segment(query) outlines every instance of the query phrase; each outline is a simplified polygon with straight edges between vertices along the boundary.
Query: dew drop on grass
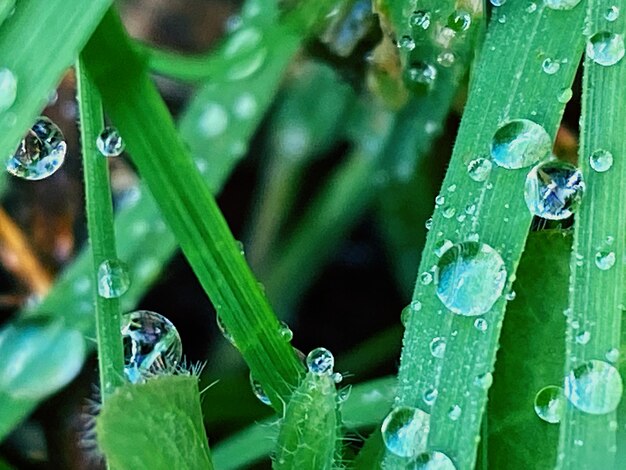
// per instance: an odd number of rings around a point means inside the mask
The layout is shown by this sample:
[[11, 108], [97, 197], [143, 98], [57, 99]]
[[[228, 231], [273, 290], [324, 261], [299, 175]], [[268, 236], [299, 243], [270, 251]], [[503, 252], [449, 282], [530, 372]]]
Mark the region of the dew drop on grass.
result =
[[489, 389], [493, 383], [493, 376], [490, 372], [486, 372], [486, 373], [476, 376], [474, 380], [474, 385], [475, 385], [485, 390]]
[[445, 67], [450, 67], [455, 63], [456, 59], [456, 57], [454, 53], [450, 51], [442, 51], [437, 57], [437, 63], [442, 66]]
[[219, 315], [216, 315], [216, 323], [220, 332], [225, 339], [232, 345], [236, 347], [236, 344], [233, 336], [228, 331], [221, 318]]
[[453, 243], [449, 240], [445, 239], [435, 243], [435, 248], [434, 252], [437, 257], [440, 257], [448, 250], [453, 246]]
[[545, 5], [552, 9], [559, 10], [569, 10], [575, 7], [579, 4], [581, 0], [544, 0]]
[[591, 337], [591, 335], [589, 331], [583, 331], [581, 332], [575, 336], [575, 342], [579, 344], [584, 345], [588, 343]]
[[207, 103], [200, 115], [198, 126], [201, 133], [208, 138], [214, 138], [224, 133], [228, 127], [229, 119], [228, 113], [226, 111], [220, 104], [214, 103]]
[[618, 348], [612, 348], [607, 351], [605, 355], [606, 359], [610, 362], [615, 363], [618, 361], [620, 353]]
[[438, 451], [424, 452], [418, 456], [405, 468], [413, 470], [457, 470], [451, 459], [444, 453]]
[[128, 291], [130, 284], [130, 279], [128, 267], [125, 263], [118, 259], [110, 259], [102, 262], [98, 268], [97, 274], [98, 288], [98, 293], [101, 297], [109, 299], [118, 298]]
[[617, 63], [624, 57], [625, 51], [624, 40], [623, 35], [603, 31], [594, 34], [589, 39], [587, 43], [586, 50], [587, 56], [596, 63], [603, 66], [611, 66]]
[[597, 251], [595, 255], [595, 263], [598, 268], [605, 271], [610, 269], [614, 266], [616, 259], [615, 252], [611, 251], [607, 249], [602, 249], [604, 250]]
[[433, 84], [437, 76], [437, 71], [435, 67], [425, 62], [415, 62], [406, 70], [406, 77], [409, 83], [425, 86], [429, 86]]
[[398, 48], [405, 51], [412, 51], [415, 49], [416, 45], [414, 40], [411, 36], [405, 35], [406, 36], [402, 36], [398, 42]]
[[424, 272], [420, 274], [420, 282], [424, 285], [428, 285], [432, 283], [433, 279], [433, 275], [429, 272]]
[[590, 165], [595, 171], [600, 172], [606, 172], [612, 167], [613, 163], [613, 157], [612, 153], [606, 150], [602, 149], [598, 149], [591, 154], [589, 159]]
[[576, 210], [580, 204], [585, 188], [581, 172], [574, 166], [568, 163], [559, 161], [549, 161], [536, 166], [528, 173], [525, 184], [524, 197], [528, 208], [532, 214], [550, 220], [560, 220], [570, 217]]
[[330, 351], [323, 347], [319, 347], [312, 350], [306, 357], [306, 365], [310, 373], [320, 376], [325, 375], [330, 375], [333, 373], [334, 363], [334, 356]]
[[616, 409], [621, 399], [623, 388], [622, 380], [619, 373], [615, 367], [606, 362], [597, 360], [592, 360], [571, 371], [565, 378], [565, 396], [577, 409], [590, 414], [606, 414]]
[[425, 390], [422, 397], [424, 402], [428, 405], [431, 406], [433, 405], [438, 395], [438, 390], [434, 388], [430, 388], [426, 390]]
[[471, 17], [470, 13], [464, 10], [457, 10], [448, 17], [447, 26], [451, 29], [456, 32], [461, 32], [466, 31], [470, 28], [471, 24]]
[[620, 10], [618, 6], [613, 5], [607, 9], [604, 16], [607, 21], [612, 22], [616, 21], [618, 19], [620, 12]]
[[461, 415], [462, 411], [462, 410], [459, 405], [455, 405], [451, 406], [448, 412], [448, 417], [453, 421], [457, 421]]
[[253, 118], [257, 112], [257, 103], [255, 97], [251, 93], [245, 92], [236, 98], [233, 107], [233, 114], [238, 118], [244, 120]]
[[474, 241], [466, 241], [452, 246], [441, 256], [435, 274], [436, 294], [446, 307], [456, 314], [467, 316], [481, 315], [489, 311], [495, 302], [502, 294], [506, 282], [507, 272], [503, 261], [499, 253], [488, 245]]
[[413, 458], [422, 453], [426, 448], [428, 435], [430, 428], [430, 415], [420, 409], [407, 406], [398, 406], [391, 410], [382, 423], [381, 430], [383, 441], [387, 450], [396, 456], [408, 458]]
[[124, 371], [127, 378], [131, 383], [140, 383], [151, 376], [162, 372], [169, 373], [173, 371], [182, 358], [182, 343], [178, 332], [173, 324], [164, 316], [155, 312], [144, 310], [138, 310], [122, 316], [121, 334], [123, 339], [125, 364]]
[[560, 103], [564, 104], [568, 103], [571, 99], [573, 95], [572, 89], [568, 87], [564, 87], [559, 93], [557, 97], [557, 99]]
[[467, 166], [467, 172], [471, 179], [477, 182], [482, 182], [488, 179], [491, 172], [493, 166], [491, 161], [485, 158], [480, 157], [470, 161]]
[[490, 2], [492, 5], [497, 7], [500, 6], [504, 5], [506, 2], [506, 0], [490, 0]]
[[443, 358], [445, 353], [446, 347], [446, 342], [444, 338], [438, 337], [434, 337], [431, 342], [429, 346], [432, 356], [436, 358]]
[[38, 118], [7, 163], [7, 171], [16, 176], [29, 180], [41, 180], [55, 173], [62, 165], [65, 158], [67, 146], [61, 131], [49, 118], [43, 116]]
[[257, 399], [266, 405], [271, 406], [271, 401], [258, 380], [255, 379], [251, 373], [249, 376], [250, 385], [253, 393]]
[[501, 126], [495, 133], [491, 142], [491, 154], [493, 159], [499, 166], [510, 169], [517, 169], [532, 165], [543, 159], [549, 155], [552, 146], [550, 137], [542, 126], [532, 121], [525, 119], [517, 119], [508, 122]]
[[546, 74], [551, 75], [555, 74], [559, 71], [560, 67], [560, 63], [557, 61], [551, 58], [547, 58], [543, 61], [542, 65], [542, 69]]
[[290, 328], [285, 322], [281, 321], [279, 323], [279, 333], [280, 335], [285, 341], [290, 342], [293, 338], [293, 332]]
[[565, 411], [565, 398], [561, 387], [551, 385], [542, 388], [536, 395], [534, 401], [534, 411], [540, 419], [549, 423], [559, 423]]
[[411, 15], [409, 20], [412, 27], [419, 28], [425, 30], [429, 28], [431, 21], [431, 16], [429, 12], [420, 10], [421, 11], [416, 11]]
[[11, 70], [7, 68], [0, 68], [0, 113], [10, 108], [14, 104], [17, 94], [17, 79]]
[[477, 318], [474, 322], [474, 326], [477, 330], [481, 332], [485, 332], [487, 330], [488, 326], [488, 322], [483, 318]]
[[125, 144], [117, 129], [110, 127], [106, 127], [97, 138], [96, 143], [98, 149], [101, 154], [106, 157], [115, 157], [121, 155], [125, 148]]

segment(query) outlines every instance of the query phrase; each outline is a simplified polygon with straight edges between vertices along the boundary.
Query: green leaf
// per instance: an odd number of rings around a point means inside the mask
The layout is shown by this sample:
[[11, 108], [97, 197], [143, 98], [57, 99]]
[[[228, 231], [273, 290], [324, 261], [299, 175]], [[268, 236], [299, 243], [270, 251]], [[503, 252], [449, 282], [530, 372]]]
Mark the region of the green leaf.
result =
[[559, 425], [542, 421], [534, 411], [534, 400], [538, 391], [549, 385], [562, 386], [562, 372], [565, 353], [565, 319], [563, 312], [567, 306], [567, 285], [569, 278], [569, 256], [571, 245], [571, 233], [556, 231], [545, 231], [530, 234], [517, 271], [517, 279], [514, 285], [516, 297], [507, 307], [507, 312], [502, 330], [494, 377], [494, 384], [490, 390], [487, 414], [488, 422], [487, 444], [489, 468], [526, 469], [532, 468], [543, 469], [553, 468], [556, 461]]
[[[506, 121], [518, 118], [530, 119], [542, 125], [552, 137], [555, 133], [565, 105], [557, 99], [563, 90], [571, 86], [582, 49], [580, 33], [585, 10], [580, 6], [568, 11], [554, 11], [538, 3], [536, 10], [529, 12], [525, 2], [508, 2], [494, 10], [484, 46], [475, 67], [468, 100], [450, 164], [440, 194], [440, 203], [436, 209], [420, 264], [419, 273], [427, 273], [438, 263], [437, 248], [445, 239], [457, 244], [477, 235], [479, 240], [497, 250], [504, 261], [510, 286], [523, 249], [531, 218], [522, 195], [527, 170], [509, 170], [494, 164], [487, 181], [478, 182], [471, 179], [467, 170], [468, 163], [478, 157], [488, 157], [491, 140], [497, 129]], [[486, 401], [488, 387], [476, 386], [475, 380], [492, 371], [505, 305], [505, 297], [501, 296], [483, 317], [489, 327], [483, 332], [474, 326], [475, 318], [452, 314], [437, 297], [434, 283], [423, 284], [418, 276], [413, 298], [421, 303], [422, 309], [408, 319], [399, 375], [399, 404], [421, 407], [431, 412], [428, 448], [445, 452], [460, 470], [474, 466], [480, 425]], [[542, 62], [547, 57], [558, 57], [561, 61], [560, 73], [551, 75], [542, 72]], [[434, 338], [444, 338], [447, 344], [443, 358], [434, 358], [429, 347]], [[450, 217], [448, 208], [462, 210], [471, 205], [475, 207], [473, 216], [463, 221]], [[423, 393], [434, 387], [438, 389], [438, 397], [430, 410], [422, 399]], [[460, 407], [461, 413], [456, 421], [447, 415], [453, 407]]]
[[[626, 61], [622, 59], [615, 65], [606, 66], [598, 64], [590, 57], [588, 45], [584, 66], [579, 162], [586, 185], [584, 198], [576, 217], [569, 304], [565, 375], [592, 359], [611, 364], [608, 352], [621, 346], [621, 326], [626, 296], [626, 266], [622, 260], [626, 247], [626, 215], [623, 210], [626, 197], [624, 182], [626, 175], [626, 139], [623, 130], [626, 119]], [[615, 464], [616, 432], [624, 423], [616, 424], [616, 413], [611, 410], [601, 414], [587, 413], [569, 405], [561, 425], [558, 469], [611, 468]], [[586, 34], [592, 35], [600, 31], [618, 33], [623, 49], [623, 36], [626, 20], [622, 14], [613, 22], [606, 21], [606, 13], [616, 2], [600, 0], [588, 0]], [[601, 172], [594, 170], [590, 163], [591, 154], [599, 150], [609, 151], [614, 157], [612, 167], [607, 171]], [[603, 256], [608, 263], [603, 270], [598, 262]], [[595, 387], [590, 386], [586, 393], [597, 394]], [[582, 334], [588, 335], [588, 341], [579, 341]], [[609, 49], [603, 53], [611, 54]]]
[[184, 469], [200, 468], [209, 470], [213, 467], [201, 417], [200, 397], [197, 378], [193, 376], [159, 376], [148, 380], [142, 384], [127, 384], [117, 388], [104, 405], [96, 421], [96, 432], [99, 445], [104, 452], [110, 467], [122, 470], [151, 470], [159, 468]]

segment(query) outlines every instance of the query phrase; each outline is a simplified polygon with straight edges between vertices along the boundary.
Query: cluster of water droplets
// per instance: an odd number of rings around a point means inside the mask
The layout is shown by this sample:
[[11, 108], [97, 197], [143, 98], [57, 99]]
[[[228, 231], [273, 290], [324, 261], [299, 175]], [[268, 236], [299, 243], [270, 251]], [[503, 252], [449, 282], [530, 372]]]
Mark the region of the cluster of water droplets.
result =
[[121, 329], [124, 348], [124, 372], [127, 379], [132, 383], [140, 383], [153, 376], [162, 373], [170, 373], [174, 372], [182, 357], [182, 343], [178, 332], [173, 324], [164, 316], [155, 312], [144, 310], [139, 310], [123, 315]]

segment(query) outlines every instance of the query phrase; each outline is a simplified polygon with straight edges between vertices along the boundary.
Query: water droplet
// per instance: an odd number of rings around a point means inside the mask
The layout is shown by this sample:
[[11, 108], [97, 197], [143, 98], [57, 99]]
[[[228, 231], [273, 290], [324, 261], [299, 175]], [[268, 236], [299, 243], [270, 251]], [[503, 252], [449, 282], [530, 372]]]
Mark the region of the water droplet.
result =
[[431, 16], [429, 12], [425, 11], [415, 11], [411, 16], [409, 20], [411, 25], [416, 28], [420, 28], [425, 30], [429, 28], [431, 21]]
[[216, 137], [222, 134], [227, 129], [229, 118], [227, 112], [220, 104], [214, 103], [207, 103], [204, 107], [199, 119], [199, 125], [198, 123], [199, 130], [205, 137], [210, 138]]
[[477, 182], [482, 182], [488, 179], [492, 169], [492, 162], [485, 158], [479, 157], [469, 162], [467, 166], [467, 172], [471, 179]]
[[436, 275], [437, 295], [444, 305], [453, 312], [460, 315], [471, 316], [480, 315], [489, 311], [495, 302], [501, 295], [506, 282], [506, 269], [503, 261], [499, 253], [488, 245], [473, 241], [467, 241], [452, 246], [442, 255], [437, 266]]
[[545, 5], [552, 9], [559, 10], [569, 10], [575, 7], [579, 4], [581, 0], [544, 0]]
[[582, 173], [574, 166], [566, 162], [554, 161], [548, 161], [534, 167], [527, 175], [524, 192], [524, 197], [528, 208], [532, 214], [550, 220], [560, 220], [570, 217], [580, 204], [585, 187], [582, 177]]
[[453, 246], [453, 243], [449, 240], [445, 239], [435, 243], [435, 254], [437, 257], [441, 257], [445, 252]]
[[444, 218], [448, 219], [453, 218], [456, 213], [456, 209], [452, 206], [447, 206], [449, 207], [444, 208], [442, 214]]
[[613, 5], [606, 10], [604, 16], [607, 21], [612, 22], [617, 20], [619, 16], [620, 12], [620, 10], [618, 6]]
[[457, 405], [452, 405], [448, 411], [448, 417], [453, 421], [457, 421], [459, 417], [460, 417], [462, 412], [461, 408]]
[[610, 66], [619, 62], [624, 56], [625, 52], [624, 39], [622, 35], [604, 31], [597, 33], [590, 37], [587, 43], [586, 50], [587, 56], [596, 63], [603, 66]]
[[309, 371], [310, 372], [316, 375], [329, 375], [333, 373], [334, 363], [334, 357], [330, 351], [322, 347], [320, 347], [312, 350], [306, 357], [306, 364]]
[[600, 172], [605, 172], [609, 170], [612, 166], [613, 162], [613, 157], [612, 153], [604, 149], [600, 149], [593, 152], [590, 157], [590, 165], [595, 171]]
[[430, 415], [419, 409], [406, 406], [400, 406], [394, 408], [386, 417], [383, 422], [381, 428], [381, 432], [384, 444], [388, 451], [397, 456], [413, 458], [422, 453], [426, 448], [428, 435], [430, 428]]
[[232, 345], [236, 347], [236, 344], [234, 338], [226, 328], [220, 316], [216, 314], [216, 323], [217, 325], [219, 330], [224, 338]]
[[280, 320], [279, 325], [279, 333], [280, 335], [285, 341], [290, 342], [293, 338], [293, 333], [288, 324]]
[[606, 250], [602, 250], [595, 253], [595, 263], [598, 268], [602, 270], [608, 270], [614, 266], [616, 259], [616, 254], [612, 251]]
[[433, 277], [431, 273], [429, 272], [424, 272], [420, 274], [420, 280], [423, 285], [428, 285], [433, 281]]
[[10, 108], [14, 104], [17, 93], [17, 79], [11, 70], [7, 68], [0, 68], [0, 113]]
[[494, 6], [498, 7], [504, 5], [506, 2], [506, 0], [490, 0], [490, 3]]
[[415, 312], [419, 312], [422, 308], [422, 303], [418, 300], [416, 299], [412, 301], [409, 306], [412, 311]]
[[588, 343], [590, 339], [591, 335], [589, 331], [583, 331], [581, 332], [575, 336], [575, 339], [576, 343], [583, 345]]
[[425, 390], [422, 397], [424, 402], [428, 405], [431, 406], [433, 405], [438, 395], [438, 390], [434, 388], [430, 388], [426, 390]]
[[415, 84], [428, 86], [433, 84], [437, 76], [437, 71], [435, 67], [427, 63], [423, 62], [415, 62], [407, 69], [406, 76], [408, 81]]
[[445, 353], [446, 347], [446, 342], [444, 338], [436, 337], [431, 340], [430, 346], [430, 350], [433, 357], [439, 358], [443, 358]]
[[435, 199], [435, 204], [436, 206], [440, 206], [444, 204], [445, 202], [445, 196], [441, 195], [437, 195]]
[[490, 372], [486, 372], [475, 377], [474, 382], [475, 385], [485, 390], [486, 390], [492, 386], [493, 382], [493, 376]]
[[592, 414], [605, 414], [615, 410], [621, 399], [623, 386], [621, 377], [616, 368], [605, 362], [597, 360], [592, 360], [571, 371], [565, 378], [565, 395], [572, 404], [581, 411]]
[[494, 160], [499, 166], [510, 169], [517, 169], [529, 166], [547, 157], [550, 153], [552, 144], [550, 137], [542, 126], [532, 121], [525, 119], [518, 119], [509, 122], [501, 126], [495, 133], [491, 143], [491, 154]]
[[471, 24], [471, 16], [469, 12], [462, 10], [457, 10], [448, 17], [447, 26], [451, 29], [456, 32], [461, 32], [466, 31], [470, 28]]
[[559, 423], [565, 411], [565, 398], [561, 387], [551, 385], [543, 388], [536, 394], [534, 401], [534, 410], [538, 417], [549, 423]]
[[561, 90], [557, 96], [557, 100], [561, 103], [564, 104], [568, 103], [571, 99], [573, 95], [571, 88], [567, 87], [566, 87]]
[[110, 127], [106, 127], [97, 138], [96, 143], [98, 149], [101, 154], [106, 157], [115, 157], [121, 155], [125, 148], [124, 142], [117, 129]]
[[414, 50], [416, 46], [415, 42], [411, 36], [406, 35], [401, 37], [401, 38], [398, 42], [398, 48], [402, 50], [408, 51], [412, 51]]
[[433, 220], [432, 217], [431, 217], [426, 220], [425, 225], [426, 230], [430, 230], [431, 229], [433, 224]]
[[526, 12], [530, 14], [535, 12], [537, 9], [537, 4], [533, 2], [530, 2], [527, 7], [526, 10]]
[[233, 114], [238, 118], [244, 120], [252, 118], [256, 115], [257, 109], [257, 103], [255, 97], [251, 93], [243, 92], [235, 101], [233, 107]]
[[225, 57], [229, 59], [235, 59], [226, 72], [226, 77], [230, 80], [241, 80], [247, 78], [260, 69], [265, 61], [268, 52], [266, 47], [262, 43], [262, 33], [256, 28], [251, 27], [249, 28], [241, 29], [232, 35], [224, 50]]
[[450, 51], [442, 51], [437, 57], [437, 63], [442, 66], [445, 67], [450, 67], [455, 63], [456, 59], [456, 57], [454, 53]]
[[174, 325], [164, 316], [154, 312], [145, 310], [138, 310], [122, 316], [121, 334], [123, 339], [125, 364], [124, 371], [127, 378], [131, 383], [140, 383], [150, 376], [163, 372], [172, 372], [180, 361], [182, 357], [182, 343], [179, 335]]
[[620, 354], [619, 349], [614, 347], [614, 348], [609, 349], [606, 353], [605, 358], [610, 362], [615, 363], [618, 361], [619, 357]]
[[418, 455], [415, 460], [411, 461], [409, 465], [405, 468], [413, 470], [457, 470], [451, 459], [444, 453], [437, 451], [430, 451]]
[[40, 180], [53, 174], [60, 168], [64, 161], [67, 147], [63, 135], [58, 127], [49, 119], [43, 116], [38, 119], [21, 142], [14, 154], [7, 163], [7, 171], [16, 176], [29, 180]]
[[110, 299], [119, 297], [125, 293], [130, 288], [130, 278], [127, 264], [117, 259], [112, 259], [103, 261], [98, 268], [97, 276], [98, 284], [98, 294], [102, 297]]
[[550, 58], [546, 58], [543, 62], [542, 64], [542, 68], [545, 73], [551, 75], [555, 74], [559, 71], [560, 67], [560, 63], [557, 61]]
[[485, 319], [481, 318], [477, 318], [474, 322], [474, 327], [478, 330], [482, 332], [486, 331], [488, 327], [488, 323]]
[[258, 380], [256, 380], [250, 373], [249, 377], [250, 385], [253, 393], [257, 399], [266, 405], [271, 406], [271, 401]]

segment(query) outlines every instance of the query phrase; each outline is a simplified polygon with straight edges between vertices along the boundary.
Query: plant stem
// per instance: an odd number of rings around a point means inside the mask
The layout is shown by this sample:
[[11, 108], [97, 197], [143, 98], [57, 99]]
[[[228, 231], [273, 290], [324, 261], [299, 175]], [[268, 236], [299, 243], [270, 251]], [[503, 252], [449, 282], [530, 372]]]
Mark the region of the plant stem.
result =
[[92, 250], [96, 324], [96, 329], [101, 390], [103, 403], [115, 388], [123, 383], [123, 350], [120, 332], [120, 307], [118, 298], [108, 299], [98, 295], [98, 268], [103, 261], [117, 258], [113, 222], [113, 212], [107, 160], [99, 152], [96, 146], [96, 140], [104, 125], [101, 100], [79, 59], [76, 68], [79, 108], [81, 123], [81, 135], [86, 199], [87, 223]]

